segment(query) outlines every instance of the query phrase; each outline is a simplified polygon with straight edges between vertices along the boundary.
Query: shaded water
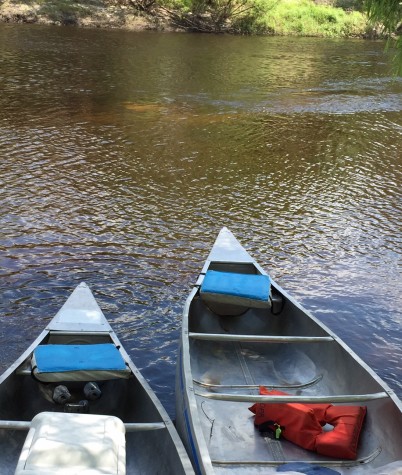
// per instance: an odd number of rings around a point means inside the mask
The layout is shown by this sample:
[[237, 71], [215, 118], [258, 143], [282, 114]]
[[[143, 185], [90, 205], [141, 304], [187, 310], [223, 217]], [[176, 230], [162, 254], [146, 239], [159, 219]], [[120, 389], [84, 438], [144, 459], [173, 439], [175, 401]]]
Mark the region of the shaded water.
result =
[[174, 376], [182, 306], [220, 228], [227, 225], [272, 277], [338, 334], [402, 397], [401, 222], [402, 200], [402, 81], [390, 77], [390, 61], [379, 42], [280, 38], [245, 38], [180, 34], [136, 33], [0, 24], [0, 365], [4, 370], [40, 332], [79, 282], [86, 280], [134, 360], [169, 411], [174, 414]]

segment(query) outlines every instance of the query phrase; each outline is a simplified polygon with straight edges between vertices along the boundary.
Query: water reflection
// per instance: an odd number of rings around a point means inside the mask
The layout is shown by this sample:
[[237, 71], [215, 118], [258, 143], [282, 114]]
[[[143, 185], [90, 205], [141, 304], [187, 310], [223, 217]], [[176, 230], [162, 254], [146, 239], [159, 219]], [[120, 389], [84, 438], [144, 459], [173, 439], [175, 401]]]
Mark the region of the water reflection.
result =
[[182, 304], [221, 226], [228, 226], [279, 282], [341, 336], [402, 395], [400, 358], [402, 313], [400, 267], [401, 239], [401, 82], [390, 77], [388, 59], [381, 44], [358, 41], [324, 41], [308, 39], [244, 38], [86, 30], [0, 25], [0, 191], [1, 203], [0, 361], [4, 368], [18, 355], [58, 309], [74, 286], [84, 279], [89, 284], [133, 357], [172, 414], [173, 410], [173, 380]]

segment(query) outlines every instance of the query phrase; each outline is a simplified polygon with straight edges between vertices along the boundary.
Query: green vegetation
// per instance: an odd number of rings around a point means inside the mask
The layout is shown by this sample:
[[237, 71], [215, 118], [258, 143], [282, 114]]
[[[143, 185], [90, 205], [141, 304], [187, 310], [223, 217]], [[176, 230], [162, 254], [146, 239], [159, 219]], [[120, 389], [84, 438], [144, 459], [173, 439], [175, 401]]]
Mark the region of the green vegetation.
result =
[[396, 46], [396, 54], [395, 59], [396, 73], [402, 76], [402, 2], [399, 0], [366, 0], [366, 6], [370, 21], [380, 24], [383, 30], [389, 38], [388, 46]]
[[[17, 21], [66, 24], [75, 24], [83, 26], [112, 27], [138, 29], [178, 29], [192, 31], [219, 33], [287, 35], [325, 37], [391, 37], [401, 29], [402, 7], [400, 0], [0, 0], [0, 21]], [[402, 73], [402, 41], [401, 36], [398, 42], [400, 49], [400, 64]]]
[[160, 6], [170, 18], [173, 24], [194, 31], [225, 32], [231, 32], [243, 34], [264, 34], [333, 37], [353, 37], [365, 35], [367, 30], [367, 16], [360, 11], [362, 0], [339, 0], [341, 7], [337, 6], [336, 0], [330, 1], [307, 0], [160, 0]]
[[320, 37], [355, 37], [365, 35], [367, 27], [367, 18], [363, 13], [356, 11], [345, 11], [344, 9], [326, 5], [317, 5], [311, 0], [260, 0], [259, 6], [259, 14], [252, 17], [246, 15], [234, 23], [240, 31], [247, 31], [251, 33], [269, 33], [279, 35], [313, 36]]

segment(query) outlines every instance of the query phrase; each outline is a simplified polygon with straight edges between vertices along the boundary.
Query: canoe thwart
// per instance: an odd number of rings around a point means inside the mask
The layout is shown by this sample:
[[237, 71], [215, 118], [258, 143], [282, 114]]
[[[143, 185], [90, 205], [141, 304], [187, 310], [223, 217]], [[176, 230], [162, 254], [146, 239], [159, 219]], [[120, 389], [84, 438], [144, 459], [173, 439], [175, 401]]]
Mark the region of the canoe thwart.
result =
[[306, 383], [281, 385], [277, 384], [251, 384], [247, 385], [241, 384], [218, 384], [205, 382], [194, 379], [193, 380], [194, 383], [201, 387], [219, 389], [219, 388], [230, 389], [253, 389], [257, 390], [260, 386], [264, 386], [268, 387], [272, 389], [299, 389], [309, 387], [314, 385], [321, 381], [324, 375], [320, 374]]
[[216, 400], [237, 402], [260, 403], [339, 403], [360, 402], [388, 398], [389, 396], [386, 392], [382, 392], [365, 394], [314, 396], [296, 396], [290, 395], [282, 396], [250, 395], [246, 395], [223, 393], [211, 393], [195, 391], [196, 395], [207, 399]]
[[126, 432], [133, 432], [146, 431], [157, 430], [166, 429], [166, 424], [162, 422], [155, 422], [151, 423], [126, 423], [124, 424]]
[[[381, 447], [378, 447], [367, 455], [363, 457], [360, 457], [354, 460], [332, 460], [328, 459], [318, 460], [268, 460], [254, 460], [250, 461], [234, 460], [219, 460], [215, 459], [211, 460], [213, 465], [221, 466], [228, 465], [239, 466], [243, 465], [250, 466], [254, 465], [261, 466], [269, 466], [276, 467], [288, 463], [296, 462], [299, 463], [306, 463], [312, 465], [331, 467], [351, 467], [366, 464], [375, 459], [382, 451]], [[381, 467], [378, 468], [380, 471]]]
[[[163, 422], [153, 422], [149, 423], [125, 423], [124, 425], [126, 432], [135, 432], [142, 431], [157, 430], [166, 429], [166, 424]], [[0, 429], [17, 430], [29, 430], [31, 426], [31, 421], [20, 421], [4, 420], [0, 420]]]
[[303, 343], [326, 342], [331, 342], [335, 340], [330, 336], [292, 336], [258, 335], [221, 334], [203, 333], [190, 332], [189, 335], [190, 338], [199, 340], [216, 341], [253, 342], [276, 343]]
[[30, 428], [31, 422], [29, 421], [22, 421], [4, 420], [0, 420], [0, 429], [17, 430], [29, 430]]

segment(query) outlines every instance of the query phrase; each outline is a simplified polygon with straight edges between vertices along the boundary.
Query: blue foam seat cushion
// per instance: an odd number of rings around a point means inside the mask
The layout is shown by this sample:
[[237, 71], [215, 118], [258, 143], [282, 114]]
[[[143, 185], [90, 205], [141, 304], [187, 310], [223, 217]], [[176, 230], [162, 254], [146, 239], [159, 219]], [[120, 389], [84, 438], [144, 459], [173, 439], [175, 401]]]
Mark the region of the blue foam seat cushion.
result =
[[[121, 377], [120, 373], [127, 373], [129, 370], [119, 351], [113, 343], [106, 343], [105, 344], [63, 345], [56, 344], [40, 345], [35, 349], [32, 362], [34, 374], [39, 380], [59, 380], [65, 377], [72, 379], [84, 380], [87, 376], [91, 379], [111, 379], [114, 377]], [[69, 377], [66, 373], [76, 373]]]
[[209, 270], [205, 276], [200, 289], [202, 295], [207, 296], [211, 294], [215, 295], [219, 299], [224, 302], [230, 303], [231, 299], [235, 303], [242, 303], [249, 304], [253, 301], [262, 302], [268, 305], [270, 294], [270, 279], [268, 275], [234, 273]]

